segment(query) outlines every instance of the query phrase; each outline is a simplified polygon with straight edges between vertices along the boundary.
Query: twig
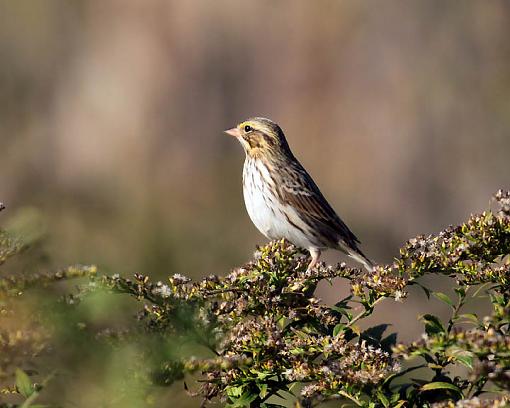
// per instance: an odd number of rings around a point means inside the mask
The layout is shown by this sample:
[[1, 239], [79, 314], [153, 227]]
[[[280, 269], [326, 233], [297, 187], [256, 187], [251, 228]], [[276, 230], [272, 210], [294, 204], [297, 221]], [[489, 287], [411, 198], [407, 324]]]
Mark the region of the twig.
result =
[[365, 308], [362, 312], [357, 315], [351, 320], [348, 322], [347, 327], [350, 327], [356, 322], [362, 318], [370, 314], [372, 311], [375, 305], [385, 298], [386, 297], [380, 297], [374, 301], [369, 309]]
[[[40, 391], [41, 390], [34, 390], [32, 394], [26, 399], [20, 407], [21, 408], [27, 408], [31, 406], [34, 401], [38, 398]], [[42, 382], [40, 385], [41, 385], [41, 389], [45, 387], [52, 378], [56, 375], [56, 371], [54, 371], [48, 375]]]
[[339, 394], [347, 398], [352, 401], [358, 406], [362, 406], [362, 403], [354, 397], [350, 395], [346, 392], [342, 390], [338, 392], [340, 393]]

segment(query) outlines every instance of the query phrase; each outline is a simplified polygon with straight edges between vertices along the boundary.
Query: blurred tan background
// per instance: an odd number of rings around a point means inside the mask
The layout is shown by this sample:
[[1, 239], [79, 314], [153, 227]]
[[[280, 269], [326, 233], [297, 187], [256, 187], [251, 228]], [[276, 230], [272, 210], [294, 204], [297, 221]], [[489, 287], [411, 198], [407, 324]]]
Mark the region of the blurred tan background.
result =
[[[510, 110], [510, 3], [503, 1], [272, 1], [200, 0], [164, 1], [120, 0], [58, 1], [0, 0], [0, 200], [8, 205], [2, 224], [27, 207], [35, 207], [47, 228], [47, 264], [53, 266], [77, 262], [99, 264], [103, 270], [125, 274], [143, 272], [158, 280], [177, 272], [196, 278], [212, 273], [223, 274], [250, 258], [256, 244], [266, 242], [247, 218], [241, 193], [242, 148], [221, 131], [250, 116], [266, 116], [280, 123], [294, 152], [316, 180], [326, 197], [361, 240], [364, 251], [379, 262], [390, 262], [403, 242], [416, 234], [435, 232], [489, 206], [489, 196], [499, 188], [509, 188]], [[394, 322], [413, 325], [415, 318], [392, 309]], [[338, 287], [321, 292], [325, 299], [336, 299]], [[409, 307], [414, 316], [421, 305], [412, 300]], [[336, 253], [326, 257], [329, 262], [341, 259]]]

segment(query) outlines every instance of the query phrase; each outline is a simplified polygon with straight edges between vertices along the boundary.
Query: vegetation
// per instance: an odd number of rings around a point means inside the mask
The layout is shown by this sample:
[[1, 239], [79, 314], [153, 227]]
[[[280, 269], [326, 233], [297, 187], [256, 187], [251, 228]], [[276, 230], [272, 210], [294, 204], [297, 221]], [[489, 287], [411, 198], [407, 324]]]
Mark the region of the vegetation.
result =
[[[282, 406], [311, 407], [333, 400], [332, 406], [391, 407], [505, 407], [510, 392], [510, 193], [501, 191], [495, 195], [499, 209], [471, 216], [463, 225], [448, 228], [436, 235], [420, 236], [407, 241], [392, 265], [379, 265], [370, 273], [341, 264], [334, 266], [322, 265], [307, 273], [308, 256], [299, 249], [284, 241], [273, 242], [257, 249], [253, 260], [224, 277], [210, 276], [196, 283], [177, 273], [164, 282], [152, 282], [148, 276], [136, 274], [133, 279], [99, 273], [95, 266], [73, 266], [57, 272], [4, 277], [0, 281], [0, 303], [2, 324], [0, 372], [4, 394], [13, 400], [0, 406], [39, 407], [46, 388], [57, 377], [66, 375], [65, 365], [79, 354], [83, 360], [99, 353], [129, 345], [133, 351], [125, 362], [125, 383], [145, 384], [144, 391], [180, 382], [205, 404], [218, 401], [228, 407], [277, 407]], [[408, 344], [397, 343], [397, 333], [387, 333], [388, 325], [383, 322], [363, 331], [362, 325], [384, 299], [395, 300], [395, 307], [402, 307], [413, 284], [422, 288], [428, 296], [440, 300], [451, 313], [446, 321], [426, 311], [419, 317], [425, 326], [423, 336]], [[111, 296], [129, 296], [139, 301], [137, 318], [105, 327], [80, 315], [81, 304], [105, 293]], [[339, 278], [349, 281], [352, 293], [332, 306], [314, 296], [317, 284]], [[0, 266], [12, 257], [22, 256], [28, 246], [6, 232], [0, 232]], [[455, 296], [429, 290], [422, 282], [425, 273], [453, 277]], [[36, 308], [22, 308], [41, 287], [53, 288]], [[81, 278], [76, 290], [56, 288], [58, 281]], [[484, 317], [468, 311], [471, 305], [485, 302], [489, 312]], [[59, 345], [71, 339], [77, 348], [63, 353]], [[50, 402], [46, 406], [60, 406], [58, 401]], [[122, 395], [115, 399], [121, 405]]]

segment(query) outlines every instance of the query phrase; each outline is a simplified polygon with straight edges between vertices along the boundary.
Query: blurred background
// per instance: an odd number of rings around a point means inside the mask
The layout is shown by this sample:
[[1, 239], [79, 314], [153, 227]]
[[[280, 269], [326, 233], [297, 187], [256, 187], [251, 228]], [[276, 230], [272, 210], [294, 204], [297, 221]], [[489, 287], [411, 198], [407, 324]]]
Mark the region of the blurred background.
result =
[[[97, 264], [103, 271], [125, 275], [141, 271], [156, 280], [178, 272], [196, 279], [212, 273], [222, 275], [251, 258], [255, 245], [265, 242], [246, 215], [241, 189], [242, 147], [221, 132], [250, 116], [267, 116], [281, 125], [295, 154], [316, 180], [328, 200], [362, 241], [364, 251], [379, 262], [390, 262], [408, 237], [436, 232], [490, 206], [489, 197], [499, 188], [509, 188], [510, 160], [510, 3], [503, 1], [329, 1], [209, 0], [177, 1], [96, 0], [82, 1], [0, 1], [0, 200], [8, 206], [0, 221], [3, 227], [24, 215], [36, 218], [45, 235], [43, 260], [48, 268], [79, 262]], [[408, 330], [401, 340], [412, 339], [422, 328], [416, 317], [426, 298], [419, 294], [404, 307], [397, 304], [384, 305], [382, 318]], [[344, 289], [341, 284], [322, 288], [318, 296], [333, 302]], [[178, 406], [198, 406], [200, 401], [183, 398]], [[172, 390], [174, 398], [182, 398], [182, 384]], [[343, 259], [333, 252], [325, 258], [329, 263]], [[80, 390], [96, 390], [100, 387], [92, 382]]]

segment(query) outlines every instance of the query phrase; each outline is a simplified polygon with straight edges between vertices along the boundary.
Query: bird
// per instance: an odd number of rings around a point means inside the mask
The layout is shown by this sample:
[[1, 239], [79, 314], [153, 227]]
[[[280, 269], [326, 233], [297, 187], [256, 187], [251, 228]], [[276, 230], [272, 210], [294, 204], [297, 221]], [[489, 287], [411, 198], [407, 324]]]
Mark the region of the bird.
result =
[[329, 249], [339, 250], [364, 266], [367, 270], [372, 271], [375, 265], [359, 248], [360, 241], [341, 219], [325, 198], [312, 178], [292, 153], [283, 131], [278, 124], [267, 118], [252, 117], [225, 131], [225, 133], [236, 138], [243, 147], [245, 154], [242, 182], [245, 205], [251, 221], [264, 236], [271, 240], [285, 239], [297, 246], [308, 250], [312, 258], [306, 270], [310, 271], [317, 265], [322, 251]]

